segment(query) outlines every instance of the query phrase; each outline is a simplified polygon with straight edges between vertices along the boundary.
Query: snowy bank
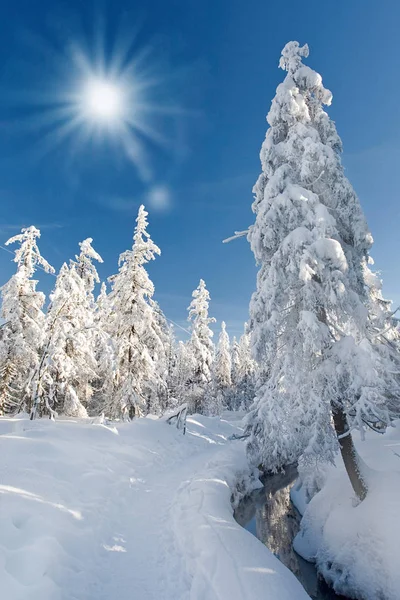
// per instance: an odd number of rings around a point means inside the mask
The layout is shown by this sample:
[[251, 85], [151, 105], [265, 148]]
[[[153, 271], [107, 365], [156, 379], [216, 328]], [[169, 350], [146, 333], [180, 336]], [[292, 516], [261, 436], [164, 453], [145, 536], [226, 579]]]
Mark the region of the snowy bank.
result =
[[[358, 451], [369, 467], [369, 493], [362, 503], [356, 502], [341, 459], [337, 458], [336, 467], [327, 467], [325, 484], [305, 508], [300, 531], [294, 542], [294, 549], [307, 560], [315, 561], [318, 570], [337, 592], [361, 600], [398, 600], [400, 596], [400, 581], [399, 558], [400, 536], [399, 503], [400, 493], [400, 422], [396, 428], [391, 428], [384, 436], [369, 431], [364, 442], [354, 436]], [[298, 506], [302, 501], [301, 490], [295, 488], [292, 497]]]
[[[251, 478], [245, 452], [245, 445], [239, 440], [225, 446], [192, 477], [183, 483], [178, 491], [174, 511], [174, 527], [180, 549], [185, 558], [188, 572], [193, 576], [190, 598], [194, 600], [301, 600], [309, 597], [292, 573], [262, 544], [251, 534], [238, 525], [233, 517], [232, 496], [238, 501], [242, 494], [255, 488], [255, 481]], [[197, 416], [188, 420], [189, 426], [197, 422], [208, 423], [212, 420]]]
[[148, 418], [109, 426], [88, 420], [76, 421], [69, 419], [29, 421], [25, 418], [0, 418], [0, 597], [12, 600], [108, 600], [114, 598], [121, 600], [257, 600], [293, 600], [307, 598], [301, 586], [268, 550], [233, 520], [231, 496], [238, 480], [254, 485], [250, 479], [242, 442], [229, 440], [230, 435], [240, 431], [228, 415], [222, 420], [195, 416], [188, 419], [186, 435], [162, 421]]

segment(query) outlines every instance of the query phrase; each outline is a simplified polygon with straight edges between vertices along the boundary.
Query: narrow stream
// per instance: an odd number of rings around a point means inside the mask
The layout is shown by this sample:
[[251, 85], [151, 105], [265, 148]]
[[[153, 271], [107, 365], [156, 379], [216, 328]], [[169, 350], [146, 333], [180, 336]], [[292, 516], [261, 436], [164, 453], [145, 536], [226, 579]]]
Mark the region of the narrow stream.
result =
[[344, 596], [337, 595], [324, 581], [319, 578], [314, 565], [305, 561], [293, 550], [292, 543], [295, 536], [299, 530], [301, 517], [290, 500], [290, 490], [297, 476], [296, 467], [289, 467], [284, 474], [272, 475], [266, 478], [263, 488], [255, 491], [249, 496], [243, 499], [235, 511], [234, 517], [239, 524], [262, 541], [285, 566], [292, 571], [313, 600], [346, 600]]

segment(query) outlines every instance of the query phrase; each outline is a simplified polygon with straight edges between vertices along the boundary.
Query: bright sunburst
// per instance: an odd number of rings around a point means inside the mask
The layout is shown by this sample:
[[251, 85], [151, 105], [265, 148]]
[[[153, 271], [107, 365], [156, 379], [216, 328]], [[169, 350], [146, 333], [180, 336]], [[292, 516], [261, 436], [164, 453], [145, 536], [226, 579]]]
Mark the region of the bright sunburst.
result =
[[[31, 90], [24, 99], [37, 109], [32, 121], [42, 134], [39, 154], [43, 156], [62, 143], [68, 142], [71, 155], [75, 155], [91, 142], [110, 144], [117, 149], [136, 166], [139, 175], [143, 182], [152, 183], [154, 178], [147, 150], [149, 140], [160, 146], [169, 147], [168, 139], [161, 133], [160, 118], [178, 116], [183, 111], [166, 99], [169, 95], [160, 92], [166, 83], [166, 73], [159, 76], [150, 58], [151, 52], [149, 48], [134, 50], [133, 41], [127, 34], [115, 39], [112, 50], [106, 48], [106, 35], [99, 27], [91, 43], [73, 40], [68, 41], [62, 50], [46, 47], [45, 64], [53, 67], [54, 81], [47, 77], [40, 93]], [[156, 98], [163, 98], [162, 104]], [[41, 52], [45, 45], [41, 43]]]
[[101, 79], [95, 78], [89, 81], [82, 92], [82, 112], [86, 118], [95, 120], [111, 122], [123, 118], [124, 110], [124, 96], [123, 89], [119, 87], [116, 83]]

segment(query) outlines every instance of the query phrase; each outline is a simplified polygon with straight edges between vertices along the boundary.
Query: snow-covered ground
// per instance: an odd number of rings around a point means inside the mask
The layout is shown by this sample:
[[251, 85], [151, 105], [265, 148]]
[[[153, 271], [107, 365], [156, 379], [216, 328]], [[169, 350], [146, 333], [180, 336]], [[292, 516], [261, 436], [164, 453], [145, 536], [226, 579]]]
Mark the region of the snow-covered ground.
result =
[[0, 597], [9, 600], [185, 600], [298, 600], [309, 598], [293, 575], [257, 540], [233, 521], [231, 497], [238, 481], [252, 486], [242, 441], [228, 441], [228, 437], [239, 430], [226, 414], [223, 420], [196, 416], [189, 418], [186, 435], [164, 422], [148, 418], [108, 427], [91, 421], [45, 420], [30, 421], [24, 418], [0, 418]]
[[294, 547], [307, 560], [315, 561], [318, 569], [337, 592], [361, 600], [400, 600], [400, 522], [399, 514], [400, 500], [400, 420], [395, 428], [391, 428], [383, 435], [367, 431], [365, 442], [355, 434], [355, 441], [358, 451], [367, 465], [369, 491], [365, 500], [357, 505], [340, 456], [336, 459], [336, 467], [330, 467], [326, 470], [325, 483], [321, 491], [306, 506], [301, 490], [294, 488], [292, 498], [301, 512], [304, 511], [301, 530], [295, 540]]

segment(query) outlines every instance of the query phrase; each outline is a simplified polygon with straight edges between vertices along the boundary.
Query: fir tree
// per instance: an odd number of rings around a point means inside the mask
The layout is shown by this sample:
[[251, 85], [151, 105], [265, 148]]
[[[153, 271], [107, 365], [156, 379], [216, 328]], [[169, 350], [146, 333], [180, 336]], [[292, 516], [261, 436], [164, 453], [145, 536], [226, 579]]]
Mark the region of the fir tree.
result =
[[213, 382], [215, 403], [213, 409], [213, 414], [220, 414], [224, 407], [228, 406], [229, 397], [231, 390], [232, 383], [231, 376], [232, 366], [231, 361], [230, 344], [225, 322], [222, 321], [217, 351], [213, 367]]
[[320, 75], [301, 63], [309, 48], [290, 41], [283, 50], [279, 66], [288, 72], [284, 82], [278, 86], [267, 120], [270, 126], [261, 150], [262, 172], [254, 188], [253, 210], [257, 217], [247, 236], [259, 265], [257, 287], [250, 305], [253, 351], [260, 367], [257, 384], [257, 396], [248, 420], [250, 435], [249, 450], [254, 459], [274, 470], [298, 459], [317, 456], [331, 460], [339, 445], [354, 491], [361, 499], [366, 495], [367, 484], [351, 438], [351, 429], [365, 430], [366, 424], [389, 423], [388, 397], [399, 397], [398, 385], [390, 363], [392, 354], [382, 332], [390, 329], [389, 314], [380, 292], [380, 283], [369, 270], [369, 252], [372, 240], [356, 194], [344, 174], [340, 159], [341, 141], [323, 106], [331, 104], [332, 94], [323, 87]]
[[189, 346], [189, 350], [193, 364], [193, 371], [191, 379], [191, 409], [195, 412], [206, 414], [213, 411], [212, 403], [210, 397], [211, 370], [214, 357], [214, 345], [212, 341], [213, 333], [209, 326], [210, 324], [215, 322], [214, 318], [208, 316], [210, 296], [204, 281], [200, 279], [199, 285], [192, 295], [193, 299], [188, 309], [189, 313], [188, 319], [192, 324], [192, 331]]
[[[75, 261], [71, 261], [71, 264], [75, 269], [80, 278], [83, 280], [85, 288], [88, 294], [93, 294], [95, 284], [100, 282], [99, 276], [96, 268], [92, 261], [94, 260], [103, 264], [103, 260], [100, 255], [96, 252], [92, 246], [93, 238], [88, 238], [79, 243], [80, 250], [81, 250], [79, 255], [75, 257]], [[94, 301], [93, 296], [90, 300]]]
[[160, 375], [157, 370], [157, 358], [162, 351], [162, 344], [159, 333], [159, 327], [156, 321], [155, 312], [150, 302], [154, 292], [154, 287], [145, 268], [146, 264], [160, 254], [160, 250], [151, 239], [147, 229], [147, 213], [142, 205], [137, 216], [132, 249], [121, 254], [119, 260], [119, 272], [110, 278], [112, 289], [109, 296], [112, 317], [110, 318], [109, 329], [115, 348], [115, 392], [107, 408], [107, 415], [116, 418], [129, 418], [147, 413], [156, 404], [157, 392], [161, 384]]
[[232, 388], [230, 404], [232, 409], [237, 410], [242, 410], [247, 411], [254, 399], [255, 393], [255, 384], [256, 364], [251, 355], [250, 339], [250, 335], [247, 330], [247, 324], [245, 324], [245, 330], [238, 343], [235, 337], [233, 340], [231, 353], [232, 357]]
[[111, 308], [109, 299], [107, 293], [107, 285], [103, 282], [98, 296], [96, 301], [95, 314], [95, 358], [97, 366], [97, 379], [95, 387], [95, 391], [91, 405], [91, 411], [95, 414], [101, 414], [109, 403], [114, 393], [115, 350], [112, 338], [109, 333], [109, 323], [111, 316]]
[[32, 401], [32, 378], [39, 364], [39, 353], [43, 343], [44, 323], [45, 318], [42, 309], [45, 299], [44, 294], [36, 290], [37, 281], [32, 278], [37, 268], [41, 268], [48, 273], [53, 273], [54, 269], [49, 264], [40, 254], [37, 244], [37, 240], [40, 236], [40, 231], [33, 226], [21, 230], [21, 233], [9, 239], [6, 244], [20, 243], [20, 247], [16, 250], [14, 260], [17, 264], [17, 271], [1, 289], [2, 301], [1, 317], [6, 321], [1, 330], [0, 353], [0, 414], [5, 411], [16, 411], [24, 409], [30, 410]]
[[[97, 305], [94, 296], [94, 285], [100, 283], [100, 279], [95, 265], [93, 261], [103, 263], [101, 256], [96, 252], [92, 246], [93, 238], [88, 238], [79, 243], [80, 251], [79, 255], [75, 256], [75, 261], [70, 260], [70, 269], [73, 269], [82, 281], [84, 293], [78, 307], [81, 321], [81, 329], [85, 330], [86, 344], [85, 352], [92, 369], [86, 370], [86, 380], [82, 374], [79, 383], [79, 387], [75, 389], [77, 396], [82, 403], [87, 408], [91, 402], [94, 391], [94, 387], [99, 384], [100, 371], [105, 365], [100, 366], [97, 362], [99, 353], [103, 348], [103, 343], [109, 345], [102, 327], [102, 323], [97, 320]], [[101, 360], [105, 358], [103, 353]]]
[[3, 325], [0, 330], [0, 355], [1, 359], [0, 376], [0, 416], [13, 411], [17, 410], [20, 403], [19, 385], [18, 376], [18, 361], [13, 353], [12, 333], [7, 325]]
[[[47, 408], [63, 412], [66, 416], [81, 417], [87, 416], [86, 406], [90, 400], [92, 392], [90, 382], [97, 377], [96, 364], [93, 348], [93, 321], [89, 306], [85, 281], [80, 277], [73, 264], [69, 267], [64, 262], [57, 277], [55, 288], [50, 297], [51, 301], [46, 319], [46, 344], [43, 351], [40, 368], [36, 378], [36, 406], [40, 405], [42, 400], [50, 396], [53, 401], [53, 406], [47, 405]], [[47, 380], [47, 389], [43, 384]]]
[[154, 320], [153, 324], [154, 330], [154, 338], [157, 342], [153, 356], [156, 366], [159, 379], [157, 396], [154, 399], [153, 406], [149, 411], [158, 414], [162, 414], [168, 408], [172, 408], [175, 401], [170, 402], [173, 384], [172, 380], [176, 358], [175, 343], [175, 338], [173, 326], [169, 324], [165, 316], [158, 303], [151, 298], [149, 302], [154, 314]]
[[230, 400], [230, 406], [233, 410], [237, 410], [239, 408], [240, 402], [238, 398], [239, 394], [240, 372], [240, 355], [239, 344], [235, 335], [232, 340], [231, 349], [231, 370], [232, 392]]
[[176, 406], [180, 405], [187, 401], [192, 391], [192, 379], [194, 371], [194, 364], [193, 357], [189, 343], [185, 343], [180, 340], [174, 354], [174, 359], [172, 367], [170, 382], [170, 398], [176, 399]]

